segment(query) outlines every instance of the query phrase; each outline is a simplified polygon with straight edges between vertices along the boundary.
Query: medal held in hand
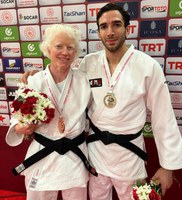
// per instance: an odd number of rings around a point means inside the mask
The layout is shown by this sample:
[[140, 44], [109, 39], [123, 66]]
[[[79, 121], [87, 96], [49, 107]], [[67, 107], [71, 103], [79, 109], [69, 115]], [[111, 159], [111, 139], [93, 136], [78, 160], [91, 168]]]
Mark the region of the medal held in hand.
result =
[[60, 117], [58, 123], [58, 128], [61, 133], [63, 133], [65, 129], [65, 125], [64, 121], [62, 117]]
[[111, 108], [115, 107], [115, 106], [117, 102], [116, 98], [114, 94], [115, 93], [107, 93], [107, 94], [104, 98], [104, 103], [106, 107]]

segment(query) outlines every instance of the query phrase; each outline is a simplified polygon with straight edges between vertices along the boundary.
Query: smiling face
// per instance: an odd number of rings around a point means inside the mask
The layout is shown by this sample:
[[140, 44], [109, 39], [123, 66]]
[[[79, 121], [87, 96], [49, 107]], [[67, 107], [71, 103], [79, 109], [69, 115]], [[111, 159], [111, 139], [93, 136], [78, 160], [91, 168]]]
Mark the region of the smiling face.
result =
[[67, 33], [61, 32], [62, 33], [58, 33], [53, 40], [52, 39], [51, 45], [49, 48], [49, 56], [51, 61], [51, 65], [52, 67], [68, 69], [71, 65], [74, 60], [76, 52], [76, 49], [75, 40], [70, 37], [69, 36]]
[[115, 10], [114, 10], [103, 13], [102, 15], [99, 19], [98, 23], [99, 27], [99, 31], [98, 33], [101, 40], [107, 51], [114, 52], [118, 51], [123, 48], [122, 47], [125, 41], [125, 40], [129, 33], [129, 29], [128, 25], [125, 29], [123, 18], [119, 11]]

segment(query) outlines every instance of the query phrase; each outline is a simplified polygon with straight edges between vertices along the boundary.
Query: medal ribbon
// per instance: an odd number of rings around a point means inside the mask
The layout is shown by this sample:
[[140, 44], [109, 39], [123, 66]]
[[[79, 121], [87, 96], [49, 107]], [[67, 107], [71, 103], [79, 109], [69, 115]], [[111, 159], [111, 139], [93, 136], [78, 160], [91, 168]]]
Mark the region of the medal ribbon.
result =
[[111, 84], [111, 82], [108, 74], [106, 68], [105, 64], [102, 66], [104, 66], [104, 70], [106, 77], [109, 89], [109, 92], [110, 90], [112, 94], [112, 91], [114, 87], [114, 86], [119, 78], [122, 72], [126, 66], [132, 56], [134, 52], [132, 52], [128, 57], [123, 66], [116, 77], [114, 81], [115, 82]]
[[[60, 116], [61, 116], [61, 114], [65, 105], [67, 101], [67, 99], [69, 95], [73, 80], [73, 73], [71, 79], [71, 81], [69, 77], [71, 76], [69, 75], [68, 74], [69, 78], [68, 76], [65, 84], [67, 84], [68, 81], [70, 81], [69, 85], [68, 89], [65, 96], [61, 110], [60, 112], [59, 108], [58, 103], [55, 96], [52, 91], [52, 90], [48, 81], [47, 74], [45, 71], [46, 83], [47, 85], [52, 98], [54, 102], [56, 108]], [[62, 95], [64, 91], [65, 86], [62, 91]]]

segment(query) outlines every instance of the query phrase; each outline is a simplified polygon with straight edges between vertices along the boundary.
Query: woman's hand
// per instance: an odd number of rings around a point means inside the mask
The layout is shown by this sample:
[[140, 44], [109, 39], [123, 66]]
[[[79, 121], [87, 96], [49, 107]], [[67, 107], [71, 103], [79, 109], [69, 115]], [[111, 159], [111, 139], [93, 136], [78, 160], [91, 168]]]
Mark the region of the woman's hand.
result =
[[20, 124], [18, 124], [15, 126], [15, 130], [17, 134], [30, 135], [37, 129], [38, 125], [39, 124], [32, 124], [24, 126], [20, 126]]

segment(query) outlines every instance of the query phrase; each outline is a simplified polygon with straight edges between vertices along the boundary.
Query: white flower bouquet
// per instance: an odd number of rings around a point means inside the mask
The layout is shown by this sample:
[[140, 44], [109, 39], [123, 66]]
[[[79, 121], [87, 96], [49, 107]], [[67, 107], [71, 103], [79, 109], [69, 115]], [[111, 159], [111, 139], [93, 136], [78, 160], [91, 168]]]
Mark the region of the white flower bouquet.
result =
[[159, 183], [158, 185], [158, 183], [151, 180], [150, 183], [151, 184], [146, 183], [144, 184], [140, 184], [142, 183], [138, 182], [134, 185], [133, 184], [133, 189], [131, 195], [131, 199], [134, 200], [161, 200], [161, 187]]

